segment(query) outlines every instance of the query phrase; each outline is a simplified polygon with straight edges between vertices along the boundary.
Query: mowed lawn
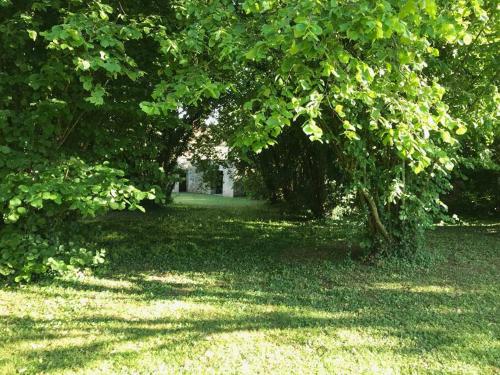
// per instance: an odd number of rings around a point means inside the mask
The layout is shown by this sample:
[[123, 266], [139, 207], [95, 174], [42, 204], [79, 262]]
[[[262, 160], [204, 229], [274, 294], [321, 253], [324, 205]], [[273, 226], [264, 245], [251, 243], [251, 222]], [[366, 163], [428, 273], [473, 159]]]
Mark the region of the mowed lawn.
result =
[[68, 373], [95, 374], [208, 374], [212, 373], [283, 374], [379, 374], [419, 373], [498, 374], [500, 370], [499, 320], [500, 290], [500, 223], [492, 222], [459, 227], [440, 227], [427, 235], [429, 259], [413, 265], [395, 261], [372, 265], [349, 260], [347, 242], [354, 234], [349, 220], [314, 222], [286, 219], [262, 203], [249, 200], [182, 194], [171, 207], [142, 214], [133, 212], [113, 214], [88, 225], [103, 227], [96, 239], [98, 245], [109, 249], [107, 266], [92, 276], [83, 276], [77, 280], [44, 281], [23, 287], [4, 286], [0, 288], [0, 374]]

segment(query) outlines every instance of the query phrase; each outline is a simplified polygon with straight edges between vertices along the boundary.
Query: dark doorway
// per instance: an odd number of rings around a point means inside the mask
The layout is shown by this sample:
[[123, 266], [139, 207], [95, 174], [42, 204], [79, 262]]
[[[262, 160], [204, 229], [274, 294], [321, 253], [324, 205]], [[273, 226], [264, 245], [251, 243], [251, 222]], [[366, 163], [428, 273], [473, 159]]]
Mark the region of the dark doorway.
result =
[[216, 179], [212, 191], [215, 194], [222, 194], [223, 192], [223, 178], [224, 174], [223, 171], [217, 171]]
[[181, 178], [179, 182], [179, 192], [187, 192], [187, 171], [183, 171], [181, 174]]

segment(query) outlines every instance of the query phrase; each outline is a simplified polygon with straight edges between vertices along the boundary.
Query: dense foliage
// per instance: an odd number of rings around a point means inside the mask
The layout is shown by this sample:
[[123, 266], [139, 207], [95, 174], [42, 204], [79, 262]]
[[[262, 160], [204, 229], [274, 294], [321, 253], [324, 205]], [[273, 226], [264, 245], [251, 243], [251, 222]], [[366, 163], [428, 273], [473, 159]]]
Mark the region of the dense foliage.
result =
[[[289, 164], [293, 179], [303, 180], [294, 197], [311, 182], [322, 203], [313, 209], [321, 214], [328, 191], [323, 189], [330, 169], [342, 179], [343, 191], [357, 194], [360, 208], [365, 212], [369, 245], [373, 252], [412, 254], [420, 244], [419, 237], [445, 206], [439, 197], [450, 188], [451, 172], [457, 163], [497, 168], [492, 146], [498, 133], [498, 73], [495, 67], [497, 18], [495, 1], [467, 0], [452, 2], [433, 0], [286, 1], [276, 0], [253, 0], [175, 1], [159, 4], [154, 1], [76, 0], [4, 2], [0, 0], [0, 193], [2, 272], [27, 279], [31, 273], [42, 273], [49, 265], [49, 254], [71, 254], [66, 245], [73, 241], [51, 231], [50, 217], [60, 218], [60, 225], [77, 222], [66, 216], [91, 216], [105, 209], [138, 208], [140, 199], [157, 197], [161, 202], [174, 186], [176, 158], [185, 151], [191, 138], [209, 117], [233, 117], [233, 124], [218, 133], [244, 157], [258, 151], [266, 169], [271, 166], [265, 155], [285, 155], [279, 150], [266, 150], [277, 142], [297, 141], [303, 157]], [[289, 127], [301, 129], [315, 143], [306, 146], [300, 136], [287, 137]], [[31, 260], [24, 249], [40, 249], [58, 248]], [[318, 170], [322, 184], [311, 181]], [[320, 169], [303, 167], [305, 160]], [[464, 80], [471, 84], [462, 90]]]
[[[453, 50], [455, 46], [470, 45], [474, 40], [472, 25], [485, 25], [490, 17], [477, 1], [438, 4], [435, 0], [417, 1], [332, 1], [328, 3], [309, 1], [290, 2], [253, 0], [240, 3], [214, 2], [203, 8], [196, 2], [188, 2], [185, 15], [191, 22], [177, 36], [175, 53], [179, 60], [194, 66], [205, 56], [217, 60], [217, 65], [199, 67], [198, 78], [182, 79], [188, 87], [205, 81], [208, 73], [211, 81], [204, 86], [216, 97], [232, 95], [230, 104], [239, 110], [233, 144], [258, 152], [275, 143], [286, 126], [300, 126], [311, 139], [329, 145], [334, 161], [347, 182], [346, 189], [357, 192], [361, 204], [365, 207], [371, 248], [376, 251], [411, 253], [418, 247], [423, 229], [431, 224], [444, 207], [439, 196], [450, 188], [450, 173], [459, 159], [459, 138], [467, 132], [467, 122], [451, 111], [444, 97], [446, 89], [438, 82], [442, 75], [429, 69], [429, 61], [436, 61], [443, 48]], [[163, 108], [165, 104], [179, 99], [179, 90], [168, 90], [173, 83], [165, 82], [160, 85], [164, 90], [153, 107]]]
[[457, 166], [454, 170], [452, 179], [454, 190], [444, 198], [452, 211], [467, 214], [496, 215], [500, 214], [500, 155], [500, 128], [498, 124], [500, 97], [498, 90], [500, 78], [498, 66], [498, 1], [485, 1], [482, 5], [487, 13], [470, 19], [468, 31], [471, 36], [470, 43], [456, 44], [451, 45], [442, 43], [437, 46], [440, 52], [439, 56], [429, 60], [428, 76], [438, 76], [446, 89], [444, 100], [449, 106], [451, 115], [466, 122], [468, 131], [461, 139]]
[[[0, 172], [1, 254], [1, 273], [28, 280], [31, 274], [42, 273], [52, 266], [55, 254], [72, 263], [73, 252], [79, 252], [82, 244], [77, 245], [74, 236], [62, 236], [63, 232], [75, 234], [75, 228], [70, 229], [66, 226], [75, 223], [78, 216], [94, 215], [106, 209], [137, 208], [141, 198], [153, 198], [153, 187], [159, 200], [162, 196], [160, 187], [168, 189], [169, 178], [164, 172], [171, 169], [185, 137], [192, 132], [177, 115], [155, 119], [144, 113], [138, 104], [148, 96], [153, 81], [157, 82], [158, 49], [137, 48], [155, 44], [153, 30], [155, 22], [136, 13], [149, 7], [129, 7], [130, 15], [115, 12], [119, 3], [108, 4], [98, 1], [27, 1], [11, 3], [0, 2]], [[125, 173], [138, 186], [150, 192], [143, 193], [122, 177]], [[167, 8], [158, 17], [173, 13]], [[150, 12], [156, 6], [149, 4]]]
[[249, 162], [245, 170], [253, 171], [257, 178], [262, 180], [264, 194], [272, 203], [284, 202], [288, 210], [309, 212], [316, 218], [325, 217], [335, 206], [339, 204], [338, 195], [342, 193], [342, 187], [343, 177], [337, 166], [335, 155], [327, 144], [318, 142], [311, 142], [300, 127], [288, 127], [277, 138], [277, 144], [257, 154], [249, 153], [248, 158]]
[[74, 220], [79, 216], [92, 217], [109, 209], [123, 209], [127, 206], [142, 209], [138, 202], [146, 198], [152, 199], [155, 195], [143, 192], [130, 185], [126, 179], [122, 178], [123, 172], [104, 165], [89, 166], [79, 159], [71, 158], [52, 167], [47, 167], [43, 170], [37, 170], [36, 174], [25, 172], [6, 175], [0, 186], [0, 199], [8, 203], [3, 208], [5, 225], [2, 229], [0, 240], [1, 257], [0, 262], [0, 273], [7, 276], [13, 274], [15, 281], [29, 281], [33, 275], [45, 273], [51, 271], [62, 273], [78, 271], [80, 267], [102, 262], [103, 250], [96, 252], [85, 247], [85, 241], [79, 233], [78, 223]]

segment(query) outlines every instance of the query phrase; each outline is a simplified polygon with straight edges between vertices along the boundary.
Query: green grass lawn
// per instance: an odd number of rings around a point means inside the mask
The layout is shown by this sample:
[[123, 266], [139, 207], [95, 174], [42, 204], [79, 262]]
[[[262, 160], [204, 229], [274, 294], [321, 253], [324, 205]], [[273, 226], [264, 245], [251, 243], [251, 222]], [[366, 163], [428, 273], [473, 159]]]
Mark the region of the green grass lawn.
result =
[[109, 250], [107, 268], [77, 280], [46, 281], [21, 287], [3, 286], [0, 291], [0, 374], [28, 373], [143, 374], [217, 373], [304, 374], [328, 373], [365, 374], [415, 373], [498, 374], [500, 370], [499, 310], [500, 223], [486, 223], [460, 227], [441, 227], [428, 234], [427, 245], [430, 261], [424, 267], [393, 262], [369, 266], [349, 260], [347, 242], [352, 232], [349, 221], [307, 222], [286, 220], [262, 203], [239, 199], [180, 194], [170, 208], [141, 213], [116, 213], [93, 224], [103, 226], [97, 241]]

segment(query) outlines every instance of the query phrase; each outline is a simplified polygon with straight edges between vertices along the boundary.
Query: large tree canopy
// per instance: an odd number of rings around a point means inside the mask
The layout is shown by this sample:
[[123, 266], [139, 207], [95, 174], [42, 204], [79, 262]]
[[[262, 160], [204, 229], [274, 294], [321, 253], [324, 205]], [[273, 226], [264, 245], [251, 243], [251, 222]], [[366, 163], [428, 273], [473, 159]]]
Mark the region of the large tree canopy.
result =
[[[177, 25], [174, 6], [157, 6], [156, 2], [48, 1], [24, 1], [12, 3], [3, 1], [0, 8], [0, 166], [1, 255], [0, 270], [4, 275], [17, 274], [17, 280], [29, 279], [31, 274], [64, 268], [66, 264], [87, 263], [90, 255], [67, 227], [78, 216], [92, 216], [107, 209], [142, 208], [137, 204], [144, 198], [153, 198], [153, 187], [157, 196], [171, 188], [170, 174], [175, 166], [175, 161], [192, 133], [193, 125], [203, 113], [203, 105], [186, 109], [187, 115], [181, 118], [176, 112], [160, 117], [152, 117], [142, 111], [139, 104], [150, 96], [153, 86], [161, 79], [159, 71], [162, 66], [159, 38]], [[123, 175], [148, 192], [142, 192], [124, 179]]]
[[[232, 112], [240, 111], [232, 136], [235, 146], [259, 151], [274, 144], [285, 126], [300, 126], [311, 140], [328, 144], [342, 173], [366, 207], [373, 249], [409, 251], [420, 243], [415, 238], [441, 208], [440, 194], [449, 188], [448, 178], [457, 161], [458, 141], [473, 121], [460, 116], [460, 111], [450, 111], [440, 79], [447, 78], [435, 66], [443, 51], [466, 48], [478, 40], [477, 31], [489, 28], [489, 17], [481, 1], [439, 2], [433, 0], [419, 1], [253, 1], [236, 2], [214, 1], [203, 7], [196, 1], [187, 3], [184, 15], [187, 27], [176, 34], [168, 56], [186, 64], [189, 74], [181, 70], [181, 80], [175, 75], [157, 86], [155, 101], [147, 105], [158, 111], [179, 106], [179, 99], [192, 95], [201, 83], [214, 98], [231, 95]], [[498, 96], [491, 96], [490, 102], [497, 108]], [[491, 127], [494, 122], [483, 120]]]
[[[176, 157], [184, 151], [189, 139], [208, 115], [235, 119], [229, 126], [221, 127], [224, 140], [245, 154], [272, 147], [289, 127], [301, 128], [312, 142], [322, 142], [321, 153], [341, 176], [345, 189], [358, 195], [358, 203], [365, 211], [371, 250], [410, 254], [421, 243], [416, 239], [442, 209], [440, 194], [449, 188], [450, 173], [458, 162], [469, 156], [492, 159], [490, 150], [498, 123], [498, 73], [494, 64], [496, 41], [495, 1], [384, 0], [282, 1], [278, 0], [146, 1], [113, 0], [9, 1], [0, 1], [0, 156], [1, 272], [28, 279], [31, 274], [57, 268], [54, 262], [80, 262], [73, 253], [81, 250], [62, 234], [69, 215], [92, 215], [106, 209], [140, 208], [139, 201], [161, 191], [170, 192]], [[25, 249], [34, 251], [28, 260]], [[146, 192], [136, 189], [127, 178]]]

